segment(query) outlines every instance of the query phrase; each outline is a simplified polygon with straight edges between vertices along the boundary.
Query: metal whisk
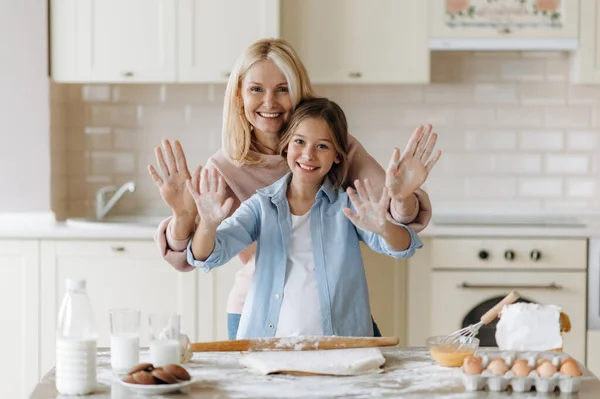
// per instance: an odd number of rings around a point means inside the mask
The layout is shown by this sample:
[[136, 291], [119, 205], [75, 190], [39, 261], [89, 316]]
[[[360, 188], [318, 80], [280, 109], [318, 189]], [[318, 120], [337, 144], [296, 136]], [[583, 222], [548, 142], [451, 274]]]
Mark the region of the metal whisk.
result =
[[449, 335], [440, 341], [442, 344], [449, 345], [454, 345], [460, 342], [460, 347], [471, 338], [476, 336], [482, 326], [491, 323], [497, 316], [505, 304], [513, 304], [519, 297], [518, 291], [512, 291], [498, 303], [483, 315], [478, 323], [465, 327]]

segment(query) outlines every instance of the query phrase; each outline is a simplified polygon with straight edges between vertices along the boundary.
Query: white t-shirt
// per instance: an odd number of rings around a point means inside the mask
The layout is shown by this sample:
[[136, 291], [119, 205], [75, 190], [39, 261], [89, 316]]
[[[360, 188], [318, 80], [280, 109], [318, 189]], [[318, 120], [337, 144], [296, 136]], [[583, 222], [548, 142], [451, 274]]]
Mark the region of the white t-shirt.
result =
[[292, 224], [286, 269], [286, 276], [282, 301], [276, 333], [276, 337], [284, 337], [304, 335], [323, 335], [322, 321], [313, 254], [310, 226], [310, 211], [301, 216], [291, 215]]

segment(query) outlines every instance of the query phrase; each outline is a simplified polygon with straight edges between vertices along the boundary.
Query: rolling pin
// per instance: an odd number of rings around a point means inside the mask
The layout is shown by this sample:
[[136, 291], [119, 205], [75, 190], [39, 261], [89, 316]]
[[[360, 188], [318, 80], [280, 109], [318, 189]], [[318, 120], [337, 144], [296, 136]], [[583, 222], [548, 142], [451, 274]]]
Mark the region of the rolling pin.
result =
[[339, 349], [396, 346], [399, 341], [397, 337], [353, 337], [322, 336], [318, 337], [302, 337], [268, 338], [240, 340], [235, 340], [208, 342], [192, 343], [191, 348], [192, 352], [220, 352], [243, 351], [293, 351], [322, 350]]

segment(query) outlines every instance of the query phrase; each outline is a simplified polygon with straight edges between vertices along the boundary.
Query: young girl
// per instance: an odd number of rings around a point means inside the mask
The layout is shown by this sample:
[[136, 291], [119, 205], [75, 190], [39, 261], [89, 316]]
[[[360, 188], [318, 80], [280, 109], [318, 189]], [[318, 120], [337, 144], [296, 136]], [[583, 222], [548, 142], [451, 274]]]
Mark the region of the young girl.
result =
[[[214, 169], [211, 175], [204, 169], [200, 178], [186, 184], [195, 201], [201, 218], [198, 227], [188, 245], [187, 255], [189, 264], [208, 271], [227, 262], [253, 242], [257, 240], [256, 269], [242, 314], [237, 339], [281, 336], [314, 335], [373, 336], [369, 299], [365, 273], [358, 240], [364, 241], [372, 250], [395, 257], [409, 257], [423, 244], [412, 230], [396, 222], [388, 214], [390, 198], [385, 187], [380, 199], [376, 197], [368, 181], [355, 183], [358, 194], [350, 187], [345, 193], [341, 187], [347, 175], [348, 136], [345, 116], [337, 104], [326, 99], [311, 99], [301, 103], [292, 115], [282, 137], [279, 152], [284, 156], [291, 171], [272, 185], [259, 190], [226, 219], [233, 204], [233, 198], [226, 198], [225, 182]], [[400, 158], [396, 150], [394, 160]]]

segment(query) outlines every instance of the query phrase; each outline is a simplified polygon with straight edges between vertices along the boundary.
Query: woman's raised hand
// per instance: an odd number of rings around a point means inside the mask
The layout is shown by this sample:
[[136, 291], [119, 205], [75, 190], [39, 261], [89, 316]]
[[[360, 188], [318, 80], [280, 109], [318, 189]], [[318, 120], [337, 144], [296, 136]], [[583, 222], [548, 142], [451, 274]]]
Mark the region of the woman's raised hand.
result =
[[[186, 161], [185, 155], [179, 141], [175, 140], [172, 146], [169, 140], [162, 140], [162, 147], [155, 147], [155, 154], [156, 158], [162, 177], [158, 174], [156, 170], [152, 165], [148, 165], [148, 170], [151, 176], [159, 188], [162, 197], [166, 204], [170, 206], [175, 217], [184, 217], [195, 218], [197, 213], [196, 203], [186, 188], [186, 182], [191, 178]], [[194, 171], [193, 175], [198, 178], [202, 167], [198, 166]]]
[[386, 187], [383, 188], [381, 197], [378, 199], [372, 188], [368, 179], [365, 179], [364, 184], [359, 180], [355, 181], [356, 192], [352, 187], [346, 188], [351, 202], [356, 210], [355, 214], [350, 208], [344, 208], [343, 211], [346, 217], [356, 226], [361, 229], [370, 231], [376, 234], [383, 235], [385, 229], [387, 216], [390, 202], [390, 198]]
[[228, 216], [233, 204], [233, 198], [226, 198], [226, 184], [222, 176], [214, 168], [210, 173], [210, 177], [208, 170], [204, 168], [199, 179], [191, 179], [186, 182], [187, 188], [193, 198], [199, 214], [202, 226], [215, 228]]
[[386, 173], [386, 185], [390, 195], [394, 200], [402, 201], [412, 194], [426, 181], [428, 175], [439, 159], [441, 155], [440, 149], [432, 156], [433, 149], [437, 140], [437, 133], [432, 133], [432, 126], [428, 125], [429, 126], [417, 128], [411, 137], [402, 155], [399, 149], [395, 148]]

